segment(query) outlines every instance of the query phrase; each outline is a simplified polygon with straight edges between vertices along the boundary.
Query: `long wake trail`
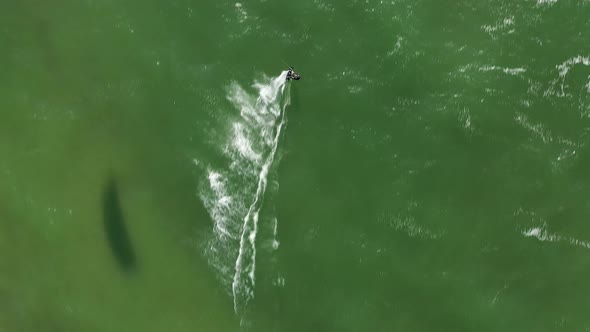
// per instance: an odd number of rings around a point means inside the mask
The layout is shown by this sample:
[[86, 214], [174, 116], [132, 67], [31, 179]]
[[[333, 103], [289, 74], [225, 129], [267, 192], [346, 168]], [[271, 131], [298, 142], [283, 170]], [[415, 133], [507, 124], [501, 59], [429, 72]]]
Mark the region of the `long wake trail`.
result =
[[258, 95], [252, 95], [235, 83], [230, 86], [227, 98], [240, 112], [240, 117], [232, 123], [232, 134], [223, 152], [229, 159], [229, 165], [219, 168], [207, 167], [209, 186], [201, 190], [200, 196], [213, 221], [213, 231], [205, 246], [204, 251], [209, 263], [217, 270], [219, 278], [230, 290], [236, 314], [241, 314], [248, 304], [253, 299], [256, 279], [256, 243], [259, 227], [260, 212], [263, 206], [269, 174], [273, 167], [283, 129], [286, 123], [286, 107], [290, 104], [290, 99], [285, 70], [280, 76], [254, 84]]
[[[258, 227], [259, 214], [262, 204], [267, 185], [267, 179], [269, 170], [273, 163], [281, 135], [281, 131], [285, 124], [285, 111], [289, 101], [289, 95], [286, 96], [287, 102], [282, 106], [280, 121], [276, 128], [276, 133], [273, 141], [272, 148], [260, 172], [256, 194], [254, 201], [250, 206], [244, 220], [240, 242], [239, 254], [236, 260], [235, 272], [232, 285], [232, 289], [234, 301], [234, 309], [237, 314], [240, 308], [240, 303], [235, 299], [240, 299], [245, 291], [247, 294], [246, 299], [253, 298], [253, 292], [255, 284], [256, 238]], [[242, 280], [244, 260], [244, 255], [248, 246], [245, 239], [248, 238], [251, 263], [248, 273], [249, 281], [251, 287], [242, 287], [246, 284]], [[284, 86], [283, 84], [280, 91], [284, 92]]]

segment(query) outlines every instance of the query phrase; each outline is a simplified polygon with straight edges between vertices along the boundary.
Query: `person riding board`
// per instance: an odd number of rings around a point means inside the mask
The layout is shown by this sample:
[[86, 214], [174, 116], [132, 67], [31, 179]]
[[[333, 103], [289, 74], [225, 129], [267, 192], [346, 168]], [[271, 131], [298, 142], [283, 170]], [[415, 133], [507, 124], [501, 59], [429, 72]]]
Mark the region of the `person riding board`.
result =
[[288, 81], [292, 79], [295, 80], [300, 80], [300, 75], [295, 72], [293, 67], [291, 65], [287, 73], [286, 80]]

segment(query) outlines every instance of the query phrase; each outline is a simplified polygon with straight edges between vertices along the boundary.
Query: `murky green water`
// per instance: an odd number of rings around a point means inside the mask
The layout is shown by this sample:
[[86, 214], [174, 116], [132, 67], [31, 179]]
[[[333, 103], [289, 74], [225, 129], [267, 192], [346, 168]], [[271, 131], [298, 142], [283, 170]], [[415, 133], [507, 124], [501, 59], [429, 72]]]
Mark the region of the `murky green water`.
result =
[[[3, 66], [0, 97], [0, 331], [586, 331], [590, 328], [588, 291], [590, 244], [590, 151], [588, 147], [590, 116], [590, 2], [565, 0], [509, 1], [334, 1], [170, 2], [60, 1], [49, 3], [29, 0], [0, 4], [0, 62]], [[284, 61], [295, 66], [304, 79], [284, 85]]]

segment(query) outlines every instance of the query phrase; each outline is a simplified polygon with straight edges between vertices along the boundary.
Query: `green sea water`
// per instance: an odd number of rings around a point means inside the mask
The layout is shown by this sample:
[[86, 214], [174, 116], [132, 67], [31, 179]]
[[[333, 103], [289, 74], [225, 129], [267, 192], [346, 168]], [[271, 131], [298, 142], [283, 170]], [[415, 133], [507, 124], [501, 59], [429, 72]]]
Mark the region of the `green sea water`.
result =
[[[0, 332], [57, 331], [281, 331], [590, 331], [590, 282], [590, 2], [585, 0], [461, 1], [432, 0], [195, 1], [24, 0], [0, 3]], [[286, 65], [293, 65], [302, 76], [300, 81], [285, 83]]]

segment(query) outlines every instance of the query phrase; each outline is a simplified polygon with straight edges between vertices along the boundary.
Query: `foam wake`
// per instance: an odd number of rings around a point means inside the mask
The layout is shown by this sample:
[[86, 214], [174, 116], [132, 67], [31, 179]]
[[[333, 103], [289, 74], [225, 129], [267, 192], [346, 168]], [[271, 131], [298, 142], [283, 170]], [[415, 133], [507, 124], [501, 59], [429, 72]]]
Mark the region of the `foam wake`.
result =
[[[228, 163], [220, 167], [207, 166], [208, 185], [201, 188], [200, 196], [213, 221], [212, 233], [205, 243], [204, 252], [209, 262], [217, 271], [219, 277], [233, 297], [235, 312], [239, 314], [254, 297], [254, 290], [256, 278], [256, 243], [259, 227], [260, 211], [263, 205], [269, 174], [273, 166], [282, 131], [285, 125], [285, 110], [290, 101], [289, 95], [285, 83], [286, 71], [276, 78], [267, 78], [252, 85], [256, 92], [250, 93], [234, 82], [228, 87], [227, 98], [240, 113], [239, 117], [232, 121], [229, 128], [230, 133], [222, 153], [227, 157]], [[269, 227], [276, 227], [276, 218], [271, 218]], [[272, 243], [278, 243], [275, 238]]]

